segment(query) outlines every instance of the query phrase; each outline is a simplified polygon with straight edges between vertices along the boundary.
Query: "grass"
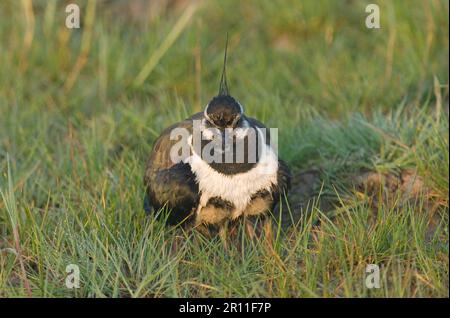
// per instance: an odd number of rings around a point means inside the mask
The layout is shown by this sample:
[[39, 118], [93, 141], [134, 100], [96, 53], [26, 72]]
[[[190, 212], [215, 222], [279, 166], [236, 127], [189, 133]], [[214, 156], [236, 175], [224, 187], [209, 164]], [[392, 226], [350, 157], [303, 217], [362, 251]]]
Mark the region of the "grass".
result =
[[[183, 16], [180, 9], [168, 7], [151, 18], [131, 17], [122, 1], [75, 1], [81, 5], [82, 29], [66, 29], [64, 6], [60, 1], [4, 1], [0, 2], [0, 297], [418, 297], [449, 297], [448, 191], [449, 179], [448, 135], [448, 90], [449, 22], [447, 1], [393, 1], [380, 3], [382, 29], [364, 28], [366, 1], [283, 1], [280, 5], [269, 1], [207, 1]], [[231, 93], [243, 103], [247, 113], [279, 129], [280, 153], [294, 170], [320, 168], [323, 185], [319, 197], [309, 203], [298, 224], [278, 232], [273, 248], [260, 241], [251, 242], [245, 237], [225, 251], [219, 239], [207, 240], [197, 233], [167, 228], [142, 212], [144, 163], [154, 140], [163, 128], [201, 109], [217, 91], [226, 31], [230, 37], [228, 73]], [[374, 207], [368, 193], [357, 191], [347, 180], [363, 171], [395, 173], [413, 168], [425, 183], [427, 192], [405, 202], [399, 190]], [[381, 289], [366, 289], [366, 264], [378, 264], [381, 269]], [[78, 264], [81, 275], [80, 289], [65, 288], [66, 265]], [[318, 203], [322, 196], [338, 202], [332, 211], [323, 211]], [[283, 214], [297, 207], [283, 203]]]

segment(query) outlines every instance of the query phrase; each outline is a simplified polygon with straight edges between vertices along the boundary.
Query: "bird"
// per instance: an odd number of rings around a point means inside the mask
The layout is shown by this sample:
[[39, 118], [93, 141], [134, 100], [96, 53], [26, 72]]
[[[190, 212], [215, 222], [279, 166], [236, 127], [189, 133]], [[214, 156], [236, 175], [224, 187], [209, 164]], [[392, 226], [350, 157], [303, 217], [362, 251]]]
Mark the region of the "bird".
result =
[[[165, 129], [155, 141], [145, 167], [144, 182], [145, 189], [144, 210], [164, 219], [168, 225], [188, 225], [194, 228], [204, 227], [218, 229], [221, 236], [226, 237], [226, 224], [243, 218], [262, 217], [265, 221], [266, 227], [270, 228], [270, 215], [282, 196], [289, 192], [291, 180], [291, 172], [286, 162], [279, 158], [271, 143], [270, 130], [258, 120], [246, 115], [243, 106], [237, 99], [230, 95], [226, 75], [228, 40], [227, 36], [221, 77], [218, 94], [209, 101], [204, 110]], [[247, 223], [246, 230], [252, 237], [255, 233], [251, 223]], [[174, 137], [174, 131], [185, 133]], [[180, 154], [180, 149], [188, 150]]]

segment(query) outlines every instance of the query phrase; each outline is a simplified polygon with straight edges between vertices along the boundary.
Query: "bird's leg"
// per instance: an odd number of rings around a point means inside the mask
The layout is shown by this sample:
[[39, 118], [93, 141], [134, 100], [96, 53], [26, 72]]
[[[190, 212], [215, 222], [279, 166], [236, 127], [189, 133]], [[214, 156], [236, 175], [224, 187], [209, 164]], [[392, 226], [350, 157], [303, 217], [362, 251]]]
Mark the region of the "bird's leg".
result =
[[228, 221], [225, 221], [220, 227], [219, 231], [219, 235], [223, 245], [226, 251], [227, 249], [228, 251]]
[[265, 238], [265, 240], [267, 244], [270, 248], [273, 248], [273, 237], [272, 224], [272, 220], [270, 216], [266, 216], [263, 221], [263, 226]]
[[211, 234], [210, 230], [207, 225], [203, 223], [198, 223], [194, 228], [202, 235], [207, 238], [211, 238]]
[[232, 219], [233, 220], [229, 220], [228, 227], [228, 235], [229, 241], [234, 243], [238, 237], [239, 233], [239, 228], [240, 222]]
[[253, 240], [254, 239], [256, 234], [255, 233], [254, 224], [246, 217], [244, 217], [244, 224], [246, 233], [250, 239], [251, 240]]
[[171, 251], [173, 254], [177, 254], [179, 251], [181, 247], [184, 240], [183, 237], [178, 234], [174, 237], [174, 238], [172, 242]]

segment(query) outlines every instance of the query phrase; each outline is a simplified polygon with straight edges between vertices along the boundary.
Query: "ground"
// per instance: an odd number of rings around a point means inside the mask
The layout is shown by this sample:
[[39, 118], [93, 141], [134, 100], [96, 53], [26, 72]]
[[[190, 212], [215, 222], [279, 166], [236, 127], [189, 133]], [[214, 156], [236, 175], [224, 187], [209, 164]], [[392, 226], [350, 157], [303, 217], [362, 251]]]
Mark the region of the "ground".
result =
[[[365, 27], [366, 5], [374, 1], [194, 1], [172, 1], [148, 6], [138, 0], [131, 5], [118, 1], [71, 1], [81, 6], [81, 29], [67, 29], [64, 2], [23, 0], [0, 2], [0, 297], [32, 296], [57, 297], [231, 297], [449, 297], [448, 191], [449, 179], [448, 133], [448, 90], [449, 22], [447, 1], [404, 1], [380, 2], [381, 29], [370, 29]], [[164, 128], [202, 109], [218, 89], [226, 32], [229, 36], [228, 79], [231, 92], [244, 105], [246, 113], [279, 130], [279, 152], [294, 172], [293, 190], [274, 213], [274, 242], [271, 247], [264, 239], [251, 241], [243, 235], [226, 249], [218, 238], [208, 239], [197, 232], [168, 228], [142, 212], [144, 164], [154, 140]], [[380, 267], [380, 288], [368, 289], [365, 283], [369, 263]], [[80, 288], [69, 289], [65, 284], [70, 263], [79, 267]]]

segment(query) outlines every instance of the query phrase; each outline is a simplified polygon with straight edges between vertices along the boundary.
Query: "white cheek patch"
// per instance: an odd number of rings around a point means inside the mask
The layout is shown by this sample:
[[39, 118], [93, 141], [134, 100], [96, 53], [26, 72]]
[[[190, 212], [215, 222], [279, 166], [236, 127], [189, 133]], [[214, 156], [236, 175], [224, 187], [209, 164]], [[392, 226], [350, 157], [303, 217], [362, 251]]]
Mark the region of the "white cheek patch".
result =
[[244, 114], [244, 110], [243, 107], [239, 101], [237, 102], [240, 108], [240, 113], [243, 114]]
[[[210, 119], [207, 113], [207, 109], [209, 105], [210, 104], [207, 104], [204, 109], [204, 113], [203, 111], [204, 116], [207, 120], [211, 120]], [[204, 123], [204, 120], [201, 122]]]

